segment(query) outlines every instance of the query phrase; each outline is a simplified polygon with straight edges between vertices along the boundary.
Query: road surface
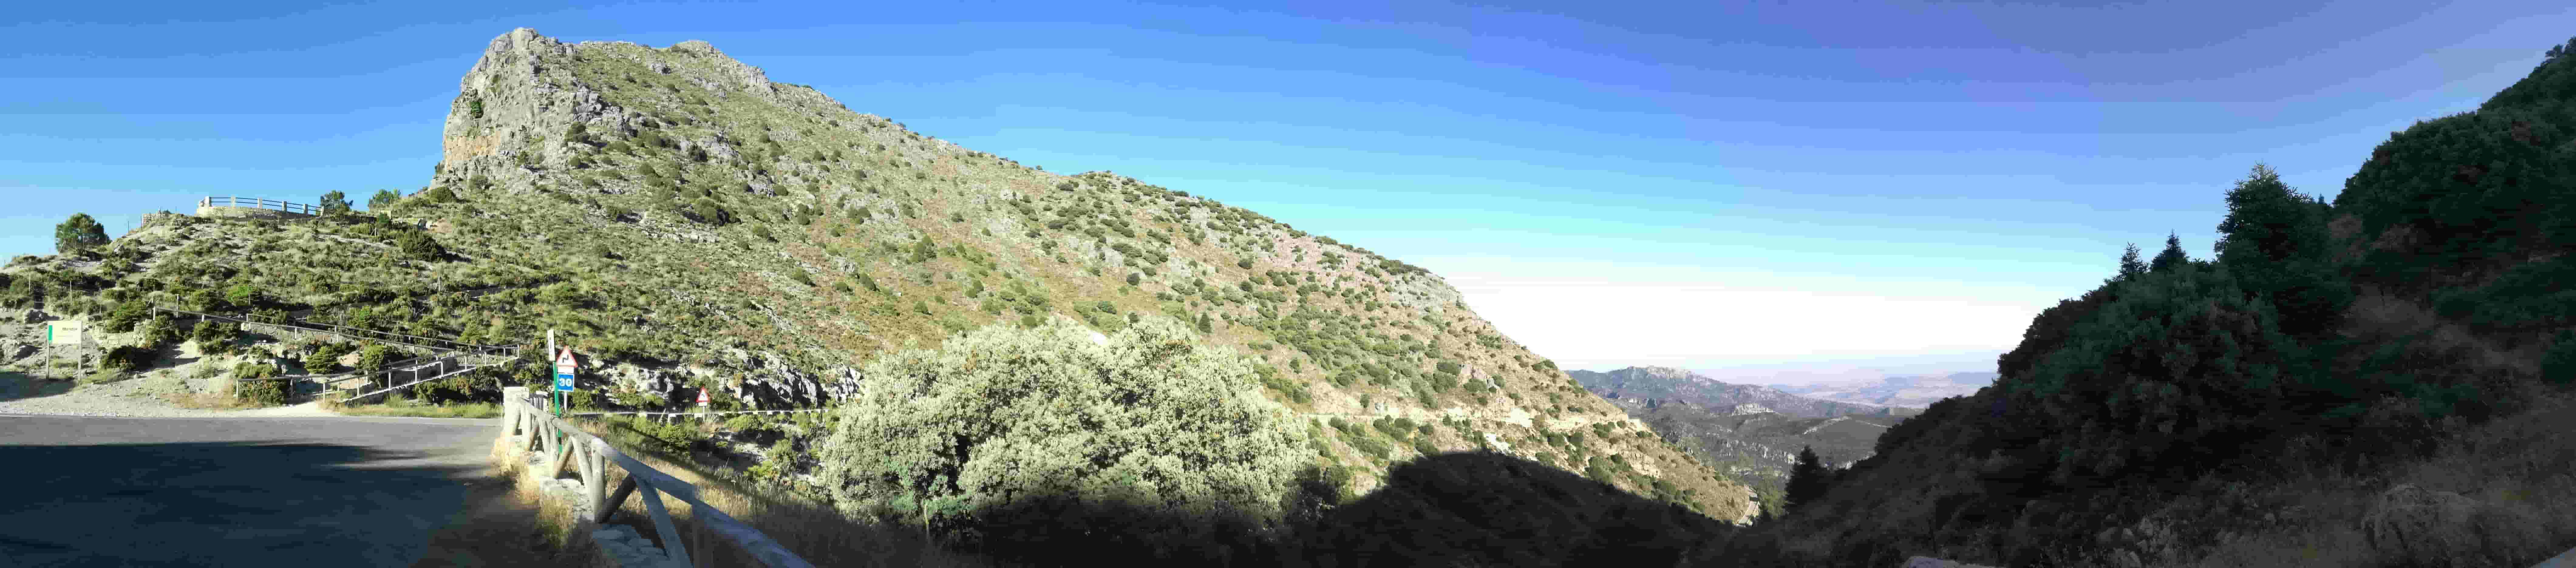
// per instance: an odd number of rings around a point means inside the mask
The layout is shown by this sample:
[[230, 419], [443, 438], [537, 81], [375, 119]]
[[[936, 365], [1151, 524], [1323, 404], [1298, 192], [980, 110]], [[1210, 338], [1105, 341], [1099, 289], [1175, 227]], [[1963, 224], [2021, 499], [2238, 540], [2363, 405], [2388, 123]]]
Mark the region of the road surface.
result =
[[408, 566], [424, 553], [429, 534], [462, 510], [466, 493], [462, 480], [483, 473], [498, 419], [358, 418], [130, 418], [0, 415], [0, 528], [0, 567], [96, 566]]

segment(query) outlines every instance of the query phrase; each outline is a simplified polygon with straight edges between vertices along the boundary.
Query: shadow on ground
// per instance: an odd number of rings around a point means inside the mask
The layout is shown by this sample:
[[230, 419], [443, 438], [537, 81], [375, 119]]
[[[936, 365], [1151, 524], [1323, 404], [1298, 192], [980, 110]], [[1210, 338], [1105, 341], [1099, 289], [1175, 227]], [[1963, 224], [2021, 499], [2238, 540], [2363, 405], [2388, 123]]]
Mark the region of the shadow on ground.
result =
[[[0, 502], [0, 566], [403, 566], [422, 552], [428, 533], [455, 512], [465, 491], [459, 482], [476, 468], [443, 448], [421, 447], [422, 434], [394, 440], [391, 449], [292, 440], [298, 436], [221, 440], [270, 434], [269, 430], [324, 430], [358, 425], [317, 420], [0, 418], [0, 485], [14, 493]], [[119, 443], [149, 437], [181, 438], [185, 442]]]
[[72, 381], [62, 380], [47, 380], [28, 373], [17, 371], [0, 371], [0, 402], [59, 395], [71, 391], [76, 383]]

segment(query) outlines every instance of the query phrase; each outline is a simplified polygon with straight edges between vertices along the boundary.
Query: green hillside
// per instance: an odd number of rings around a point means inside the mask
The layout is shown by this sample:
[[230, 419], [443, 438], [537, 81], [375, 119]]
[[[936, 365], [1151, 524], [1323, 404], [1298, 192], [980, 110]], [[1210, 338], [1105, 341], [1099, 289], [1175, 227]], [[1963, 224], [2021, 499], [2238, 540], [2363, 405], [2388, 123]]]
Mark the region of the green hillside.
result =
[[[2576, 494], [2565, 475], [2576, 456], [2563, 432], [2551, 433], [2576, 370], [2575, 276], [2576, 168], [2576, 62], [2554, 46], [2549, 61], [2475, 111], [2417, 123], [2379, 145], [2331, 203], [2296, 193], [2261, 165], [2229, 191], [2214, 258], [2192, 259], [2174, 242], [2150, 261], [2131, 254], [2101, 287], [2040, 313], [2018, 347], [1999, 359], [2001, 379], [1975, 396], [1942, 401], [1877, 440], [1877, 453], [1834, 482], [1825, 498], [1698, 553], [1699, 565], [1895, 565], [1914, 554], [2009, 566], [2167, 565], [2207, 559], [2215, 565], [2526, 566], [2576, 544], [2576, 527], [2563, 512]], [[2378, 492], [2401, 482], [2466, 496], [2479, 515], [2404, 539], [2370, 538], [2365, 526]]]
[[[963, 534], [1042, 536], [1042, 529], [1002, 527], [1037, 492], [1135, 491], [1162, 507], [1212, 506], [1273, 517], [1309, 510], [1279, 504], [1319, 490], [1325, 503], [1367, 499], [1398, 466], [1437, 454], [1487, 451], [1702, 520], [1742, 523], [1752, 517], [1751, 493], [1597, 398], [1464, 306], [1456, 289], [1423, 269], [1217, 201], [1103, 171], [1067, 176], [955, 145], [845, 106], [806, 86], [778, 82], [698, 41], [659, 48], [620, 42], [563, 43], [523, 28], [497, 38], [461, 81], [444, 131], [444, 158], [421, 190], [369, 197], [364, 211], [296, 221], [160, 214], [116, 241], [15, 261], [0, 271], [0, 302], [36, 317], [99, 321], [104, 344], [140, 358], [103, 372], [106, 380], [160, 372], [182, 363], [182, 345], [239, 349], [224, 355], [268, 374], [337, 371], [336, 354], [371, 347], [299, 340], [271, 343], [226, 325], [184, 330], [144, 317], [151, 306], [290, 317], [480, 344], [539, 346], [550, 328], [582, 359], [575, 410], [675, 410], [709, 388], [715, 409], [835, 407], [824, 423], [738, 419], [719, 434], [656, 432], [674, 446], [749, 459], [767, 491], [839, 496], [851, 514]], [[491, 401], [503, 385], [546, 385], [541, 349], [526, 349], [515, 365], [411, 389], [410, 396], [431, 401]], [[946, 481], [938, 491], [870, 476]], [[917, 384], [916, 400], [870, 389]], [[1027, 480], [987, 478], [998, 471], [1029, 471]], [[987, 422], [911, 421], [956, 415]]]

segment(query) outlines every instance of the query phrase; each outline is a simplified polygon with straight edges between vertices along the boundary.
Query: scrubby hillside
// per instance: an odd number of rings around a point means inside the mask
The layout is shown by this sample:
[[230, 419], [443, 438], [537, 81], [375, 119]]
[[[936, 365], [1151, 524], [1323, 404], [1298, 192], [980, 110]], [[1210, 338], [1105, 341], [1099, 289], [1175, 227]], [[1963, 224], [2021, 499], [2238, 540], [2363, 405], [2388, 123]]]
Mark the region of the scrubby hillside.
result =
[[1684, 447], [1702, 462], [1713, 464], [1731, 478], [1752, 486], [1766, 512], [1779, 515], [1792, 469], [1801, 451], [1813, 451], [1827, 468], [1845, 468], [1872, 455], [1877, 439], [1906, 417], [1879, 415], [1847, 415], [1828, 418], [1803, 418], [1778, 412], [1759, 404], [1745, 403], [1723, 408], [1712, 408], [1686, 401], [1621, 397], [1608, 399], [1669, 441]]
[[[1355, 496], [1376, 488], [1391, 467], [1427, 454], [1490, 448], [1733, 523], [1750, 518], [1750, 493], [1590, 393], [1466, 308], [1454, 288], [1422, 269], [1216, 201], [1111, 173], [1055, 174], [923, 135], [882, 117], [854, 112], [809, 87], [778, 82], [698, 41], [657, 48], [620, 42], [567, 44], [521, 29], [497, 38], [459, 85], [430, 185], [407, 195], [379, 195], [364, 214], [295, 221], [167, 217], [120, 241], [62, 256], [24, 260], [0, 275], [7, 302], [46, 303], [49, 316], [113, 320], [141, 305], [266, 312], [475, 343], [534, 345], [552, 328], [583, 357], [576, 408], [639, 409], [686, 403], [700, 386], [713, 389], [716, 409], [806, 407], [856, 400], [877, 380], [867, 369], [909, 347], [935, 350], [974, 329], [1071, 325], [1108, 337], [1157, 317], [1180, 322], [1189, 342], [1237, 354], [1258, 401], [1287, 417], [1297, 460]], [[753, 420], [736, 426], [767, 430], [769, 460], [753, 470], [783, 491], [825, 492], [814, 457], [827, 431]], [[512, 370], [423, 389], [428, 396], [487, 400], [499, 384], [543, 384], [546, 375], [533, 350]], [[317, 345], [269, 346], [284, 371], [298, 373]], [[155, 349], [182, 338], [128, 339]]]
[[2412, 566], [2528, 566], [2576, 544], [2576, 524], [2566, 520], [2576, 498], [2575, 445], [2537, 425], [2556, 422], [2576, 372], [2576, 314], [2567, 285], [2576, 273], [2576, 147], [2576, 62], [2554, 46], [2547, 63], [2476, 111], [2419, 123], [2379, 145], [2330, 204], [2295, 192], [2260, 165], [2230, 191], [2214, 259], [2191, 259], [2173, 239], [2152, 261], [2129, 254], [2103, 286], [2040, 313], [2017, 348], [1999, 358], [2000, 379], [1974, 396], [1944, 400], [1878, 439], [1877, 452], [1831, 486], [1824, 498], [1695, 555], [1697, 565], [1893, 565], [1914, 554], [1996, 565], [2160, 565], [2206, 559], [2217, 565]]

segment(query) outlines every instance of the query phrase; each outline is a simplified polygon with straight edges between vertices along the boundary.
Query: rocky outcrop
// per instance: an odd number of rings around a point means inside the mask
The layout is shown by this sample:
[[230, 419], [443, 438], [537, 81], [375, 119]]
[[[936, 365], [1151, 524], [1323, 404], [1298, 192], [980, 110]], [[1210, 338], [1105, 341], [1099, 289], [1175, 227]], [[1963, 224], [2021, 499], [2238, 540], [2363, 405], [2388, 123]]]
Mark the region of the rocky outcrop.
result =
[[2403, 561], [2437, 559], [2446, 552], [2474, 546], [2479, 533], [2476, 517], [2481, 507], [2475, 501], [2453, 492], [2428, 490], [2412, 484], [2400, 484], [2385, 491], [2375, 500], [2361, 524], [2367, 542], [2384, 557]]

